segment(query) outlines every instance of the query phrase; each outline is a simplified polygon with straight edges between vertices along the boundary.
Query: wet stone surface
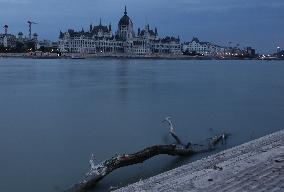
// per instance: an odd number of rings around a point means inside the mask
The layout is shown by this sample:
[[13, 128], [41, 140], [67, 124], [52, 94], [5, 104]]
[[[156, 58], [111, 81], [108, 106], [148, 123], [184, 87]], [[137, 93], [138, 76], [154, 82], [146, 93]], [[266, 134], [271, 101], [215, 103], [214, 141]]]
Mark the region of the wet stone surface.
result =
[[280, 192], [284, 191], [284, 130], [272, 134], [250, 142], [214, 155], [167, 172], [118, 190], [116, 192], [129, 191], [190, 191], [198, 192], [217, 191], [223, 192], [228, 191], [232, 192], [245, 191], [269, 191]]

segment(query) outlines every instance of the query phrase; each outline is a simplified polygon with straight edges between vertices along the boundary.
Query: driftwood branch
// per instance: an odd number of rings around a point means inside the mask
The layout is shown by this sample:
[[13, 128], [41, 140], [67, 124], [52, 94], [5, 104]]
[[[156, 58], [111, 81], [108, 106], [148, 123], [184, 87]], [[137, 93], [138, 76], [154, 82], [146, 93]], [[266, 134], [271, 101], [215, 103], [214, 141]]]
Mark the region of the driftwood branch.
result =
[[164, 121], [162, 122], [167, 122], [169, 125], [169, 132], [173, 138], [177, 141], [177, 144], [184, 145], [181, 141], [181, 140], [177, 135], [174, 130], [174, 128], [173, 124], [171, 120], [171, 117], [166, 117]]
[[132, 154], [124, 154], [115, 156], [108, 160], [106, 160], [95, 166], [95, 158], [93, 154], [90, 163], [91, 169], [86, 175], [85, 179], [72, 187], [72, 188], [66, 191], [71, 192], [85, 192], [89, 190], [94, 188], [96, 184], [100, 181], [106, 176], [115, 170], [119, 168], [140, 163], [142, 163], [147, 160], [155, 156], [164, 154], [172, 156], [189, 156], [194, 154], [213, 150], [215, 145], [222, 141], [226, 140], [227, 134], [223, 133], [224, 134], [217, 135], [209, 139], [207, 145], [193, 145], [190, 143], [184, 144], [174, 131], [174, 127], [172, 122], [168, 116], [164, 121], [168, 123], [170, 128], [169, 132], [174, 139], [176, 140], [177, 144], [165, 145], [157, 145], [146, 148], [136, 153]]

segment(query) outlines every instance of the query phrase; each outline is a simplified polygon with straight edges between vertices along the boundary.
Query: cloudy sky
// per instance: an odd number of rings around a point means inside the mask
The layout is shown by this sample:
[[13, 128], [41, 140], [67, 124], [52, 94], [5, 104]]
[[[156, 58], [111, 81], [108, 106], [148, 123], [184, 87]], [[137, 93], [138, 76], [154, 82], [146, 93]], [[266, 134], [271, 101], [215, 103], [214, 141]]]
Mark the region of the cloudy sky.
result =
[[40, 23], [34, 27], [34, 32], [37, 32], [41, 38], [56, 40], [61, 29], [63, 31], [69, 28], [80, 29], [83, 27], [87, 30], [90, 23], [97, 24], [101, 16], [104, 25], [111, 22], [115, 30], [118, 22], [123, 13], [125, 4], [128, 8], [128, 12], [134, 23], [135, 31], [139, 27], [143, 27], [147, 22], [153, 27], [157, 27], [160, 35], [180, 35], [183, 41], [190, 41], [194, 35], [204, 41], [211, 41], [223, 45], [228, 45], [228, 41], [234, 44], [240, 44], [241, 47], [250, 46], [256, 47], [259, 52], [270, 52], [275, 51], [277, 46], [284, 47], [284, 27], [283, 23], [284, 15], [284, 0], [142, 0], [47, 0], [0, 0], [0, 25], [9, 24], [9, 32], [14, 33], [21, 31], [25, 34], [28, 34], [27, 20], [32, 20]]

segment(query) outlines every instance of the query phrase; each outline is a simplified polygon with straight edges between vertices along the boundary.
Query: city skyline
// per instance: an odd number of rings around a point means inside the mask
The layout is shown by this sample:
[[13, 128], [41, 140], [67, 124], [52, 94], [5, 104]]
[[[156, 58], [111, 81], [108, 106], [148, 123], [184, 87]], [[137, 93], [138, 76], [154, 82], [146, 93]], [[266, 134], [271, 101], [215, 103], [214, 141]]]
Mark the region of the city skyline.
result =
[[[240, 44], [240, 47], [251, 46], [256, 48], [258, 52], [276, 52], [276, 46], [284, 46], [284, 28], [281, 24], [281, 19], [284, 15], [281, 10], [284, 8], [284, 3], [279, 0], [275, 0], [270, 2], [253, 0], [249, 2], [243, 0], [236, 2], [231, 0], [227, 1], [221, 0], [210, 2], [209, 0], [199, 1], [193, 0], [189, 1], [179, 0], [173, 3], [168, 0], [158, 0], [154, 2], [146, 1], [141, 2], [137, 0], [132, 1], [126, 0], [109, 0], [105, 1], [99, 0], [95, 1], [83, 0], [79, 2], [74, 0], [57, 2], [54, 0], [49, 1], [21, 0], [0, 0], [1, 5], [0, 18], [0, 22], [2, 26], [9, 25], [9, 32], [16, 34], [21, 30], [27, 37], [28, 33], [27, 20], [34, 20], [40, 24], [35, 26], [33, 32], [37, 32], [41, 38], [45, 39], [58, 40], [58, 31], [73, 28], [78, 30], [83, 27], [86, 31], [91, 23], [98, 24], [101, 17], [103, 24], [107, 25], [111, 22], [114, 29], [117, 29], [116, 24], [124, 6], [127, 5], [129, 14], [135, 22], [134, 29], [136, 32], [139, 27], [144, 26], [147, 22], [152, 27], [158, 27], [161, 34], [165, 36], [173, 34], [181, 37], [182, 41], [190, 41], [194, 35], [203, 40], [214, 42], [225, 46], [232, 41], [232, 45]], [[16, 16], [21, 19], [15, 19]]]

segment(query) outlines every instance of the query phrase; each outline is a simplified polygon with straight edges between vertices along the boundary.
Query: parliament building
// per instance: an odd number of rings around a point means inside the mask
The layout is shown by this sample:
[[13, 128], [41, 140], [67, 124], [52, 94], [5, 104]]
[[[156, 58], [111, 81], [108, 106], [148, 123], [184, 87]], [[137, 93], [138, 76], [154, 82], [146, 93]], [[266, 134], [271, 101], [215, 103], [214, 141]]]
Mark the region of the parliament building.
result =
[[148, 24], [142, 29], [138, 28], [137, 34], [135, 32], [133, 23], [131, 19], [128, 15], [126, 7], [123, 15], [118, 24], [118, 30], [113, 33], [111, 23], [107, 26], [103, 25], [101, 21], [97, 26], [90, 25], [88, 32], [83, 29], [81, 31], [77, 31], [70, 29], [66, 32], [60, 32], [59, 41], [59, 48], [60, 52], [65, 53], [99, 54], [122, 54], [137, 55], [166, 54], [177, 55], [182, 54], [181, 50], [182, 48], [181, 44], [180, 39], [175, 37], [171, 37], [159, 38], [157, 28], [151, 29]]

